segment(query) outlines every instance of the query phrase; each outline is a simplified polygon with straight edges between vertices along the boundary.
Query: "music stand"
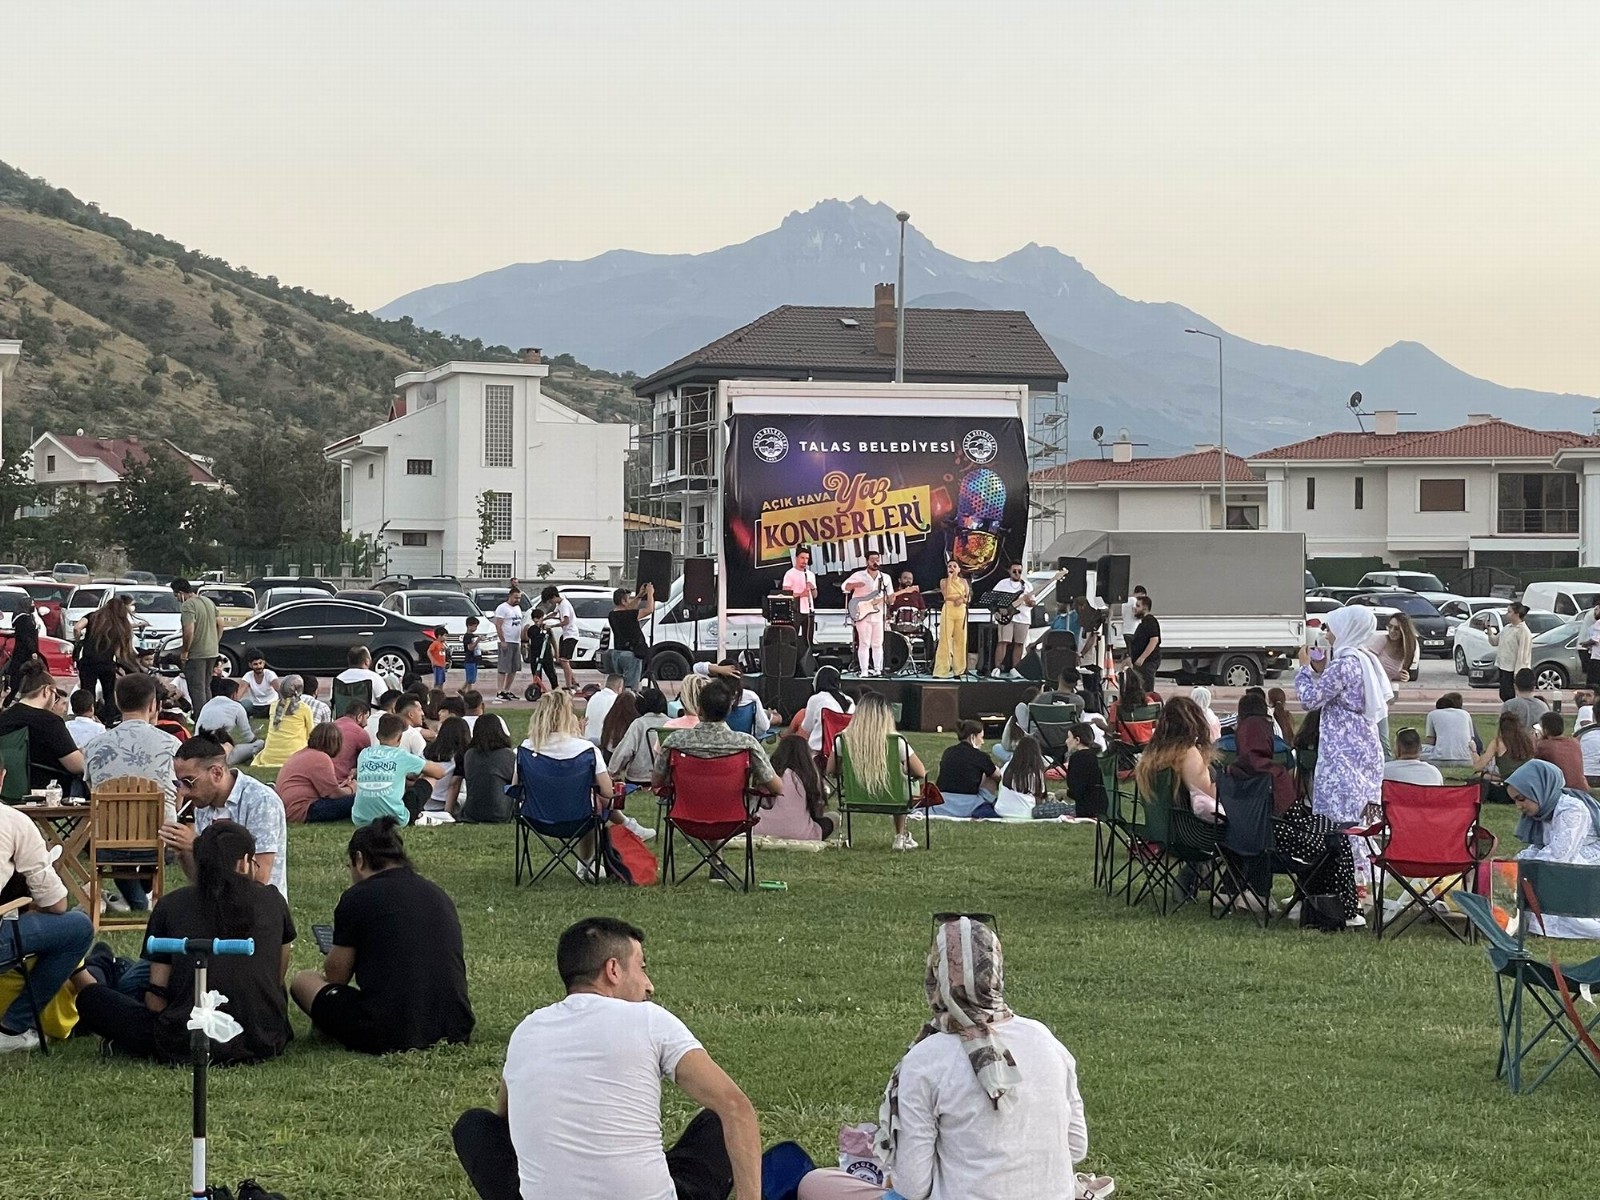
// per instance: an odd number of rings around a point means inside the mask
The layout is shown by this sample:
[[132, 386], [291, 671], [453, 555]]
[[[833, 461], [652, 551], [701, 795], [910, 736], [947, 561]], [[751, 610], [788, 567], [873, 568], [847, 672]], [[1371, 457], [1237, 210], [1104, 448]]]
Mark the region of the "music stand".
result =
[[985, 677], [985, 663], [993, 664], [998, 644], [998, 632], [999, 624], [994, 611], [1002, 607], [1015, 607], [1016, 601], [1022, 593], [992, 588], [974, 604], [969, 602], [969, 612], [972, 607], [978, 607], [989, 612], [988, 630], [986, 634], [984, 652], [981, 656], [978, 671], [979, 678]]

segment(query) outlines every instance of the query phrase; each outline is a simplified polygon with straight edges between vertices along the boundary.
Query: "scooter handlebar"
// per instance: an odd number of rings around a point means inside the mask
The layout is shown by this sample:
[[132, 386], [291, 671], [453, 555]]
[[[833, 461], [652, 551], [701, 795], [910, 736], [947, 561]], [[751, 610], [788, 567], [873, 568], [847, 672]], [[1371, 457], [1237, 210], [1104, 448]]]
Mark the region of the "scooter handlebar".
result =
[[188, 954], [201, 953], [213, 956], [251, 956], [254, 951], [254, 938], [236, 939], [213, 939], [195, 938], [191, 939], [151, 937], [147, 939], [147, 952], [154, 954]]

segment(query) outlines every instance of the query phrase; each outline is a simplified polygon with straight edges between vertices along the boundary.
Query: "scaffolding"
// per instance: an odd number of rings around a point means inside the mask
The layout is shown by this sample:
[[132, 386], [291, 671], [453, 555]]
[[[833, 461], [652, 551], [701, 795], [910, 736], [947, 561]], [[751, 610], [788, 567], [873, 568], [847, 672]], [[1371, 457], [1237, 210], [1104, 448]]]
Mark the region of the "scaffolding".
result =
[[636, 576], [639, 549], [667, 550], [673, 557], [673, 574], [677, 574], [685, 557], [715, 556], [717, 549], [716, 507], [721, 465], [716, 461], [717, 431], [717, 383], [682, 384], [656, 396], [639, 398], [625, 468], [626, 549], [627, 575]]
[[[1070, 405], [1068, 393], [1059, 387], [1054, 393], [1030, 393], [1028, 421], [1029, 474], [1058, 467], [1063, 478], [1070, 459], [1069, 423]], [[1064, 478], [1059, 486], [1042, 491], [1037, 484], [1029, 488], [1030, 568], [1040, 569], [1043, 552], [1066, 531], [1066, 491]]]

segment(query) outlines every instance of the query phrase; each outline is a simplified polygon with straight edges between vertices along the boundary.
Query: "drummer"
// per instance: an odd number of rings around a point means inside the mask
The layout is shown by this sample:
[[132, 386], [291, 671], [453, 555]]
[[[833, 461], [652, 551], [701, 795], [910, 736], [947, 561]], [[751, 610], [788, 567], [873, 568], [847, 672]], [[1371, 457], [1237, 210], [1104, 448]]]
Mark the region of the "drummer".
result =
[[892, 593], [889, 602], [889, 608], [891, 613], [900, 608], [914, 608], [920, 610], [926, 610], [926, 603], [921, 591], [917, 586], [912, 572], [908, 570], [900, 572], [897, 590]]

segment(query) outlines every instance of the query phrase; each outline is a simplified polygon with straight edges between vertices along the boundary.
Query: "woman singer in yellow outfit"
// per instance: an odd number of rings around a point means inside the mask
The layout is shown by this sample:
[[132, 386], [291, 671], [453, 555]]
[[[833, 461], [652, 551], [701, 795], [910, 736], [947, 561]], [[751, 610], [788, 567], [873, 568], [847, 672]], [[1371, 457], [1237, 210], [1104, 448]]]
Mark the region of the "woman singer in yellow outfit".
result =
[[967, 666], [967, 610], [971, 595], [971, 584], [962, 577], [960, 564], [952, 558], [947, 564], [947, 576], [940, 580], [939, 588], [943, 598], [939, 636], [933, 673], [937, 677], [948, 677], [954, 674], [964, 674]]

